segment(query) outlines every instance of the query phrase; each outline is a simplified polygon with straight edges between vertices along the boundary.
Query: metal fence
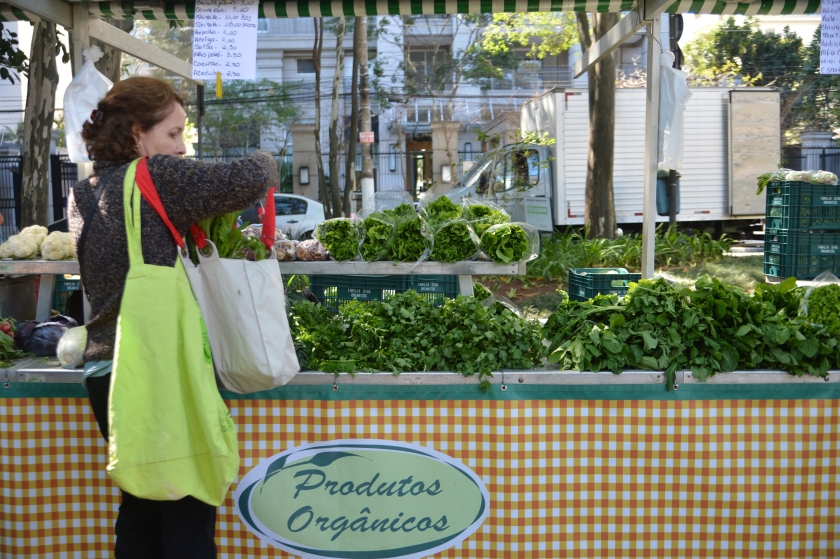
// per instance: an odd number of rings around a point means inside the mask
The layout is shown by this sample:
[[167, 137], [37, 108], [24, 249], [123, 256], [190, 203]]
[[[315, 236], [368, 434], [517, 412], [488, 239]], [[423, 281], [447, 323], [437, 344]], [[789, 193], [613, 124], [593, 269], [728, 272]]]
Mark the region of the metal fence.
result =
[[840, 175], [840, 147], [810, 148], [804, 148], [800, 146], [787, 146], [782, 149], [782, 166], [792, 170], [825, 170]]
[[4, 241], [18, 231], [17, 225], [20, 221], [20, 201], [22, 170], [22, 156], [2, 156], [0, 160], [0, 212], [5, 220], [0, 227], [0, 241]]
[[51, 154], [50, 159], [51, 189], [52, 195], [53, 221], [58, 221], [67, 217], [67, 200], [72, 189], [78, 179], [77, 164], [70, 162], [69, 155], [63, 155]]

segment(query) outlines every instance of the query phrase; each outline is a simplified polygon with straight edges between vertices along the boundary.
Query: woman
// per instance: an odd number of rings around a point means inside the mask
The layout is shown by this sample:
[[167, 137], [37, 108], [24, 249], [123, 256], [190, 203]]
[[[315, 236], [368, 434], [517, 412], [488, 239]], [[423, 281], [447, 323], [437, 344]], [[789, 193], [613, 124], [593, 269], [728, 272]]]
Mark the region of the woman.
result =
[[[82, 129], [82, 136], [94, 165], [92, 177], [76, 184], [69, 206], [70, 227], [80, 259], [81, 275], [90, 303], [90, 319], [87, 324], [88, 338], [85, 354], [85, 379], [93, 412], [104, 437], [108, 438], [108, 399], [118, 314], [129, 266], [123, 198], [126, 164], [137, 158], [147, 157], [149, 171], [169, 218], [182, 235], [197, 221], [251, 206], [278, 182], [276, 163], [270, 154], [260, 151], [232, 163], [207, 164], [182, 158], [186, 151], [183, 139], [185, 120], [184, 102], [169, 84], [152, 78], [136, 77], [117, 82]], [[217, 556], [214, 538], [216, 508], [191, 497], [175, 501], [150, 501], [123, 492], [117, 521], [115, 554], [118, 559], [134, 558], [201, 559]], [[172, 236], [154, 209], [144, 199], [141, 204], [142, 246], [143, 259], [148, 264], [173, 267], [178, 256]], [[107, 182], [92, 214], [97, 189], [107, 177]], [[87, 215], [91, 216], [83, 247], [80, 239]]]

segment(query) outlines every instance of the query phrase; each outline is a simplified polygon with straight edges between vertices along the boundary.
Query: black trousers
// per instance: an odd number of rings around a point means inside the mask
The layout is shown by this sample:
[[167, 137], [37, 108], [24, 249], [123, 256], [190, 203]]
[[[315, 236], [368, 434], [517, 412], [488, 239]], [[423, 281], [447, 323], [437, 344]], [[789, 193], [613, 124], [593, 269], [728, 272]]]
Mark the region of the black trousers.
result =
[[[116, 539], [115, 552], [116, 559], [216, 559], [216, 547], [214, 539], [216, 518], [216, 508], [189, 496], [177, 501], [157, 501], [139, 498], [124, 491], [115, 528]], [[91, 406], [103, 436], [108, 440], [108, 398], [111, 374], [105, 376], [89, 378], [87, 384]]]

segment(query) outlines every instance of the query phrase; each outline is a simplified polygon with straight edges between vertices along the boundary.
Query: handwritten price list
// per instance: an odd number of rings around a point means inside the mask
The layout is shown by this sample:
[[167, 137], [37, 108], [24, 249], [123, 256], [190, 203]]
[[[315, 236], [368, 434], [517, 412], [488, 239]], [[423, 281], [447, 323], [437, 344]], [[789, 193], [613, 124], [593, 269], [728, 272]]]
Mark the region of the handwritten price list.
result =
[[256, 79], [256, 52], [257, 42], [258, 0], [196, 0], [195, 6], [192, 78], [206, 80], [215, 79], [217, 72], [221, 72], [223, 79]]
[[840, 74], [840, 0], [822, 0], [822, 24], [820, 64], [820, 74]]

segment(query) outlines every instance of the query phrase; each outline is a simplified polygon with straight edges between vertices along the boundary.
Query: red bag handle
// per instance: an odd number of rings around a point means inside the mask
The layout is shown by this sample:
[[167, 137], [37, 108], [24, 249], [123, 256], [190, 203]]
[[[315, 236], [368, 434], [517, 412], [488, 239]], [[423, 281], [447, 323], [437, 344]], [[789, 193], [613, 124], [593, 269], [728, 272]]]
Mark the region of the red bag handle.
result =
[[143, 197], [156, 211], [171, 233], [176, 244], [183, 249], [186, 243], [168, 217], [152, 180], [147, 164], [146, 157], [143, 157], [139, 162], [136, 168], [136, 182]]
[[272, 187], [268, 192], [266, 202], [265, 214], [263, 223], [261, 239], [267, 250], [271, 249], [274, 243], [276, 226], [276, 208], [274, 198], [276, 187]]

